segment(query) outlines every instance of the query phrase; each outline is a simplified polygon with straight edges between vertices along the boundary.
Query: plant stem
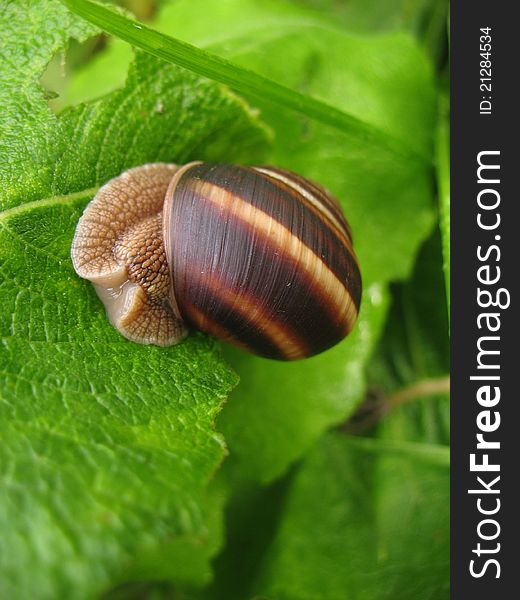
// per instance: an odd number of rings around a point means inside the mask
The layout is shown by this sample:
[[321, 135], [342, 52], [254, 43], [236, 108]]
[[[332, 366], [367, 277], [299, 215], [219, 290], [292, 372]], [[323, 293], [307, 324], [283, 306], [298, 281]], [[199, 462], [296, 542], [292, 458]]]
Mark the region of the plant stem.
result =
[[450, 376], [444, 376], [442, 377], [422, 380], [399, 390], [390, 395], [377, 395], [373, 398], [368, 397], [343, 427], [343, 430], [348, 433], [357, 435], [371, 428], [380, 420], [391, 411], [404, 404], [432, 395], [449, 393], [450, 389]]
[[387, 397], [385, 403], [387, 408], [387, 412], [395, 408], [411, 401], [432, 395], [439, 394], [449, 393], [450, 389], [450, 377], [447, 376], [439, 378], [422, 380], [402, 389]]

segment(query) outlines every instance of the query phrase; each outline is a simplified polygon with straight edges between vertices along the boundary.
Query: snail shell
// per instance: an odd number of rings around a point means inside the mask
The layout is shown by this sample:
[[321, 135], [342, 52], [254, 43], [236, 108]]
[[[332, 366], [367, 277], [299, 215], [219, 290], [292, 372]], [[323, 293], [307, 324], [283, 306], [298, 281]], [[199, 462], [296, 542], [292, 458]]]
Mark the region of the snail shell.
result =
[[111, 322], [128, 339], [147, 344], [172, 345], [184, 338], [189, 325], [262, 356], [286, 360], [305, 358], [321, 352], [338, 343], [352, 330], [358, 315], [361, 296], [361, 279], [350, 230], [337, 201], [319, 185], [288, 171], [271, 167], [250, 167], [195, 162], [182, 166], [159, 163], [133, 168], [104, 185], [86, 209], [78, 224], [71, 251], [74, 268], [79, 275], [92, 281], [105, 305]]

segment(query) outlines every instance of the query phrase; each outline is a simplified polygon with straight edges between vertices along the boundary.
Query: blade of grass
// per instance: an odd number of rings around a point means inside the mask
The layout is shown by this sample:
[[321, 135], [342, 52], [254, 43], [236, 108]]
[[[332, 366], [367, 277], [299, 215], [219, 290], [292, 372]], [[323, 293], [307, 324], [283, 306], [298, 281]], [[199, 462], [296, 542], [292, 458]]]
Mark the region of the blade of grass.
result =
[[417, 152], [406, 144], [390, 135], [330, 105], [286, 87], [252, 71], [187, 43], [155, 31], [140, 23], [89, 0], [61, 0], [65, 5], [79, 15], [109, 33], [151, 54], [231, 87], [241, 93], [267, 100], [336, 128], [347, 134], [387, 149], [406, 158], [430, 162], [429, 158]]

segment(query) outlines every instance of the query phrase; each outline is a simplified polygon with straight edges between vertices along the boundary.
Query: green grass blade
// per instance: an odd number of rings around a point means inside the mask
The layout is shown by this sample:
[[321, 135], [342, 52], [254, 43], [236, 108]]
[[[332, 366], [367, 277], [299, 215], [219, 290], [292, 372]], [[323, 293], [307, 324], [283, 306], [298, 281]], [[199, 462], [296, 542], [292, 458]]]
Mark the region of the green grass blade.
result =
[[429, 158], [420, 154], [406, 144], [390, 135], [332, 106], [279, 84], [248, 69], [239, 66], [225, 59], [184, 42], [153, 30], [143, 24], [126, 17], [89, 0], [61, 0], [65, 5], [82, 17], [109, 33], [151, 54], [231, 87], [238, 92], [269, 101], [336, 128], [347, 134], [385, 148], [405, 157], [430, 162]]

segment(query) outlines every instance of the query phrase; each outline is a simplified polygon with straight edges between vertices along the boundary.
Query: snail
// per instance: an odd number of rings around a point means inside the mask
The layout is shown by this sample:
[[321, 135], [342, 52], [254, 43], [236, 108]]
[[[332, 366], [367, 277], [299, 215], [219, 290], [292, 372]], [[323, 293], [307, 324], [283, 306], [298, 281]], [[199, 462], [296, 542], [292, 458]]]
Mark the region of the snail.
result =
[[285, 360], [305, 358], [319, 353], [338, 343], [352, 330], [358, 315], [361, 296], [361, 278], [350, 229], [337, 201], [321, 186], [289, 171], [272, 167], [246, 167], [233, 165], [193, 162], [181, 166], [163, 163], [154, 163], [132, 168], [105, 184], [87, 206], [77, 225], [71, 251], [73, 265], [78, 275], [91, 281], [105, 306], [111, 323], [127, 338], [140, 343], [167, 346], [180, 342], [191, 326], [264, 357]]

